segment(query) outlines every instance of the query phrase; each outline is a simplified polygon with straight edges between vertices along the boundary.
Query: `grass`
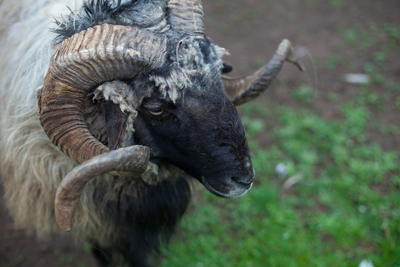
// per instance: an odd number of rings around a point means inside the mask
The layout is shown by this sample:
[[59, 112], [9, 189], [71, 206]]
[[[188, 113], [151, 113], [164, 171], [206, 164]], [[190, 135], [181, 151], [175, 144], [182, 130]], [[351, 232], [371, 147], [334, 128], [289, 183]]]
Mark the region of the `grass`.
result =
[[308, 85], [303, 84], [294, 90], [293, 89], [292, 95], [294, 98], [304, 103], [309, 104], [312, 102], [315, 94], [314, 91], [314, 89]]
[[[400, 218], [400, 212], [396, 203], [400, 203], [400, 175], [399, 156], [396, 152], [385, 151], [377, 144], [372, 143], [365, 134], [369, 116], [367, 108], [348, 103], [342, 107], [343, 120], [328, 121], [308, 111], [299, 112], [290, 108], [281, 108], [275, 112], [279, 115], [279, 126], [273, 130], [272, 138], [274, 144], [268, 149], [262, 148], [257, 140], [265, 134], [265, 126], [262, 119], [250, 119], [246, 114], [243, 119], [249, 137], [253, 158], [253, 162], [257, 175], [257, 183], [248, 194], [238, 199], [223, 200], [205, 192], [196, 205], [195, 211], [184, 218], [179, 242], [173, 242], [160, 266], [356, 266], [364, 259], [370, 260], [377, 266], [400, 266], [400, 229], [398, 225]], [[274, 166], [282, 161], [288, 168], [288, 178], [301, 173], [305, 178], [286, 191], [282, 186], [283, 181], [276, 176]], [[252, 105], [245, 113], [254, 115], [264, 107]]]
[[[384, 136], [393, 136], [399, 133], [399, 124], [387, 124], [373, 119], [379, 114], [400, 111], [399, 84], [389, 78], [385, 66], [392, 60], [391, 53], [400, 47], [400, 28], [391, 24], [380, 26], [372, 24], [366, 27], [356, 24], [338, 29], [343, 35], [343, 45], [355, 51], [354, 56], [370, 55], [361, 70], [371, 76], [371, 83], [359, 86], [355, 92], [345, 97], [331, 91], [326, 92], [326, 100], [337, 105], [338, 118], [329, 120], [316, 113], [313, 104], [317, 100], [313, 88], [305, 84], [298, 85], [290, 92], [300, 108], [253, 103], [243, 106], [242, 113], [256, 174], [256, 184], [246, 195], [237, 199], [220, 199], [205, 190], [196, 202], [194, 211], [185, 216], [178, 235], [172, 242], [169, 251], [165, 251], [160, 266], [192, 266], [197, 267], [242, 266], [246, 267], [265, 266], [358, 266], [361, 261], [369, 260], [376, 266], [400, 267], [400, 193], [400, 156], [398, 152], [385, 149], [369, 135], [371, 129], [376, 129]], [[332, 54], [324, 64], [327, 71], [333, 71], [347, 64], [341, 56]], [[278, 177], [274, 168], [280, 162], [286, 166], [288, 173], [286, 177]], [[286, 181], [301, 177], [289, 188], [285, 188]], [[332, 7], [341, 8], [343, 1], [331, 1]], [[264, 146], [265, 140], [272, 145]]]
[[[57, 259], [59, 264], [62, 265], [69, 265], [79, 267], [87, 267], [86, 263], [77, 258], [75, 255], [69, 254], [64, 253], [59, 250], [55, 250], [54, 253], [54, 255]], [[83, 249], [86, 253], [87, 250], [87, 247], [84, 246]]]

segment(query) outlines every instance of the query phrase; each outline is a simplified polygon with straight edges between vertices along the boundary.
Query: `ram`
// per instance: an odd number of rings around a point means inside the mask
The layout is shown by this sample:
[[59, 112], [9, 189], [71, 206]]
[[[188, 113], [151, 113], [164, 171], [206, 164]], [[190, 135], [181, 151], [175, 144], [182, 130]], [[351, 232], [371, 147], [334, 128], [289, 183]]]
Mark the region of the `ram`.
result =
[[[197, 179], [211, 192], [221, 197], [232, 198], [245, 194], [252, 186], [254, 172], [244, 130], [235, 106], [255, 98], [268, 87], [286, 60], [294, 63], [301, 69], [289, 42], [284, 39], [270, 63], [253, 74], [242, 78], [229, 78], [223, 75], [231, 69], [222, 60], [226, 50], [212, 43], [209, 37], [205, 35], [201, 0], [132, 0], [128, 1], [94, 0], [83, 2], [72, 0], [19, 0], [15, 1], [1, 1], [0, 18], [0, 98], [2, 110], [0, 121], [1, 144], [0, 149], [1, 175], [5, 192], [5, 200], [16, 224], [35, 230], [39, 236], [62, 230], [71, 231], [80, 238], [100, 249], [94, 251], [100, 266], [112, 265], [110, 255], [119, 254], [132, 266], [147, 266], [147, 256], [167, 242], [190, 199], [190, 180]], [[72, 13], [67, 7], [79, 10]]]

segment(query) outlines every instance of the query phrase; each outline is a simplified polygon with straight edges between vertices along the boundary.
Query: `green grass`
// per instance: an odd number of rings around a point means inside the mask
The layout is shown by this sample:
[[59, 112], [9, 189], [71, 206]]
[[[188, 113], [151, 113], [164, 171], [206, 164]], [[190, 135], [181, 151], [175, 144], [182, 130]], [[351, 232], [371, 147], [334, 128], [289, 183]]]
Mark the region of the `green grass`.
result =
[[331, 0], [330, 2], [332, 6], [332, 7], [337, 8], [341, 8], [343, 5], [343, 1], [341, 0]]
[[293, 90], [292, 95], [294, 98], [304, 103], [309, 104], [311, 103], [314, 97], [315, 93], [314, 94], [314, 89], [308, 85], [304, 85], [304, 84]]
[[[400, 156], [398, 152], [385, 149], [368, 134], [374, 129], [384, 138], [398, 135], [400, 131], [397, 121], [386, 124], [375, 119], [377, 115], [400, 111], [400, 86], [390, 75], [386, 66], [396, 60], [393, 56], [400, 46], [400, 27], [390, 24], [378, 25], [372, 24], [339, 25], [338, 30], [343, 37], [343, 43], [338, 46], [349, 48], [349, 56], [369, 58], [363, 65], [351, 67], [350, 58], [333, 54], [325, 61], [324, 70], [350, 73], [354, 68], [371, 76], [371, 83], [360, 86], [347, 96], [328, 90], [318, 92], [326, 95], [326, 99], [337, 106], [337, 119], [328, 120], [315, 111], [314, 101], [319, 101], [312, 87], [301, 83], [290, 92], [293, 98], [302, 108], [294, 109], [289, 106], [268, 105], [264, 103], [253, 103], [242, 106], [242, 120], [245, 126], [256, 174], [256, 184], [246, 195], [237, 199], [221, 199], [204, 190], [201, 197], [194, 202], [194, 211], [186, 215], [179, 229], [179, 234], [172, 241], [169, 251], [165, 251], [159, 266], [192, 266], [197, 267], [254, 266], [328, 266], [358, 266], [362, 260], [370, 260], [376, 266], [400, 267]], [[274, 168], [279, 163], [284, 163], [288, 170], [288, 175], [284, 178], [276, 176]], [[285, 181], [294, 177], [303, 177], [287, 190], [284, 186]], [[342, 8], [344, 1], [330, 1], [333, 7]], [[242, 66], [244, 74], [254, 63], [248, 62]], [[270, 145], [264, 146], [266, 138]]]
[[[77, 258], [77, 256], [75, 255], [64, 253], [59, 250], [55, 250], [54, 253], [54, 255], [57, 259], [59, 264], [62, 265], [69, 265], [79, 267], [87, 267], [86, 263]], [[86, 248], [83, 249], [86, 251]]]
[[326, 68], [331, 71], [331, 70], [335, 70], [341, 63], [342, 60], [338, 55], [335, 54], [331, 55], [328, 59], [326, 64]]
[[[342, 107], [343, 120], [328, 121], [310, 112], [281, 108], [275, 111], [279, 116], [279, 124], [272, 132], [273, 145], [269, 149], [262, 148], [256, 140], [261, 139], [266, 132], [263, 120], [256, 117], [267, 111], [263, 106], [253, 104], [244, 108], [245, 115], [243, 121], [246, 127], [252, 152], [257, 184], [244, 196], [237, 199], [220, 199], [205, 191], [196, 205], [195, 211], [186, 216], [181, 226], [179, 241], [173, 242], [160, 266], [337, 266], [357, 266], [364, 259], [371, 260], [375, 266], [400, 266], [400, 210], [397, 205], [400, 201], [400, 171], [399, 156], [396, 152], [385, 151], [366, 136], [366, 129], [369, 119], [369, 113], [366, 108], [350, 102]], [[274, 174], [274, 167], [281, 162], [285, 164], [289, 171], [287, 178], [301, 173], [304, 178], [287, 191], [282, 186], [283, 181]], [[246, 114], [252, 114], [252, 119]]]

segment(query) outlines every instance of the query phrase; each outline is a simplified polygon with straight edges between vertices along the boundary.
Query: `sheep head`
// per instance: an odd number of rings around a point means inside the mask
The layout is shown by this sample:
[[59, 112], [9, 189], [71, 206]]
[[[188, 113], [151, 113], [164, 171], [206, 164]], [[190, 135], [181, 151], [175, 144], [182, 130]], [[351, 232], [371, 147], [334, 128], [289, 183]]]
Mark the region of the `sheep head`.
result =
[[[221, 58], [224, 50], [214, 45], [204, 33], [203, 12], [200, 0], [159, 1], [138, 1], [136, 9], [134, 4], [123, 9], [132, 12], [139, 10], [152, 10], [153, 23], [137, 21], [128, 26], [110, 24], [107, 19], [82, 29], [62, 42], [54, 52], [39, 100], [39, 114], [42, 125], [49, 138], [64, 153], [81, 164], [64, 178], [57, 191], [55, 203], [56, 219], [63, 230], [69, 231], [72, 216], [83, 188], [91, 178], [103, 173], [109, 173], [116, 176], [137, 177], [142, 178], [157, 175], [157, 166], [150, 161], [164, 161], [176, 166], [200, 181], [210, 192], [223, 197], [237, 197], [246, 193], [252, 185], [254, 172], [243, 126], [234, 105], [246, 102], [265, 90], [278, 73], [284, 61], [290, 61], [302, 68], [295, 57], [288, 41], [282, 42], [275, 56], [267, 66], [251, 75], [241, 78], [229, 78], [221, 75], [223, 65]], [[99, 108], [108, 140], [94, 137], [85, 117], [88, 96]], [[122, 21], [126, 24], [127, 17], [123, 17]]]

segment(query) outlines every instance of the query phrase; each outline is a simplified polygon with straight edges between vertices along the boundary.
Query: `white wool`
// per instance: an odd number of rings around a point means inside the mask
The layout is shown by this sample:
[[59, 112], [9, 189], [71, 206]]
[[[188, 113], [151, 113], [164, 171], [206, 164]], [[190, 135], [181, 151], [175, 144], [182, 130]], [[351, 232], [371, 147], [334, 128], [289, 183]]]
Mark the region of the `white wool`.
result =
[[176, 67], [177, 68], [172, 67], [168, 76], [167, 77], [161, 76], [150, 75], [149, 80], [155, 83], [155, 85], [163, 94], [165, 98], [168, 97], [174, 102], [180, 97], [180, 93], [183, 89], [192, 87], [192, 83], [190, 77], [196, 73], [196, 71], [191, 71], [183, 69]]
[[[169, 97], [174, 102], [179, 98], [183, 96], [185, 90], [191, 90], [200, 93], [200, 92], [208, 89], [212, 90], [214, 88], [204, 88], [193, 82], [195, 76], [199, 76], [209, 80], [210, 85], [216, 78], [216, 71], [220, 71], [223, 66], [222, 56], [230, 54], [225, 49], [213, 44], [216, 58], [215, 62], [206, 64], [199, 44], [196, 40], [197, 37], [189, 36], [181, 40], [178, 44], [176, 50], [176, 62], [171, 67], [167, 76], [162, 76], [150, 75], [149, 80], [154, 82], [156, 87], [163, 93], [164, 97]], [[215, 68], [214, 69], [210, 67], [211, 65]]]
[[[73, 8], [77, 5], [81, 5], [81, 1], [69, 0], [60, 4], [58, 0], [19, 0], [15, 1], [2, 1], [0, 9], [0, 104], [2, 111], [0, 118], [0, 170], [5, 192], [5, 199], [16, 224], [26, 228], [35, 229], [39, 235], [47, 234], [51, 232], [61, 232], [55, 221], [54, 212], [54, 201], [55, 191], [62, 178], [78, 164], [65, 155], [55, 146], [51, 143], [40, 124], [38, 116], [38, 99], [37, 94], [43, 85], [44, 78], [49, 66], [50, 58], [53, 51], [51, 44], [56, 35], [48, 31], [54, 20], [53, 16], [57, 17], [61, 14], [70, 14], [67, 5]], [[75, 234], [83, 238], [94, 234], [101, 239], [111, 238], [112, 234], [110, 226], [102, 224], [94, 212], [95, 208], [91, 195], [93, 187], [101, 184], [105, 186], [112, 181], [112, 176], [106, 175], [101, 179], [96, 179], [90, 182], [84, 190], [73, 221]]]
[[[62, 233], [56, 222], [54, 212], [54, 198], [56, 190], [61, 181], [78, 163], [63, 154], [49, 139], [41, 126], [38, 115], [38, 93], [41, 89], [49, 66], [50, 58], [54, 50], [52, 43], [56, 35], [48, 29], [55, 26], [54, 17], [59, 18], [61, 14], [70, 14], [69, 8], [75, 10], [82, 5], [83, 0], [66, 0], [61, 3], [57, 0], [17, 0], [13, 1], [0, 1], [0, 104], [2, 111], [0, 118], [0, 175], [5, 189], [5, 201], [16, 224], [27, 229], [34, 229], [40, 237], [53, 232]], [[72, 233], [81, 240], [87, 240], [95, 237], [100, 246], [107, 246], [116, 238], [115, 227], [112, 223], [101, 219], [102, 206], [95, 203], [94, 193], [100, 189], [106, 192], [104, 199], [117, 201], [117, 193], [128, 185], [130, 192], [134, 195], [142, 182], [128, 178], [114, 179], [111, 175], [105, 174], [89, 182], [84, 188], [72, 222]], [[131, 113], [126, 130], [123, 134], [131, 136], [137, 103], [132, 105], [128, 103], [133, 96], [120, 83], [122, 90], [111, 91], [106, 84], [98, 88], [98, 97], [104, 97], [120, 104]], [[143, 177], [151, 183], [165, 179], [175, 179], [180, 173], [174, 174], [163, 171], [158, 177], [152, 173], [159, 173], [157, 165], [151, 164], [152, 169]]]
[[107, 82], [101, 85], [95, 89], [94, 94], [93, 100], [98, 100], [103, 99], [112, 101], [115, 104], [119, 105], [122, 112], [128, 112], [129, 114], [124, 130], [122, 134], [119, 146], [124, 147], [131, 145], [130, 140], [133, 133], [135, 131], [133, 125], [136, 117], [138, 113], [135, 107], [136, 102], [134, 98], [133, 91], [129, 90], [129, 86], [125, 83], [120, 81], [113, 81], [111, 82]]
[[119, 105], [122, 112], [126, 111], [133, 114], [136, 118], [137, 112], [132, 104], [135, 103], [133, 92], [129, 90], [129, 86], [125, 83], [120, 81], [114, 81], [110, 82], [106, 82], [99, 86], [95, 89], [94, 94], [93, 100], [99, 100], [103, 98], [106, 100], [111, 100], [115, 104]]
[[221, 59], [225, 56], [227, 56], [231, 54], [224, 48], [214, 44], [215, 45], [213, 45], [217, 55], [219, 59]]

